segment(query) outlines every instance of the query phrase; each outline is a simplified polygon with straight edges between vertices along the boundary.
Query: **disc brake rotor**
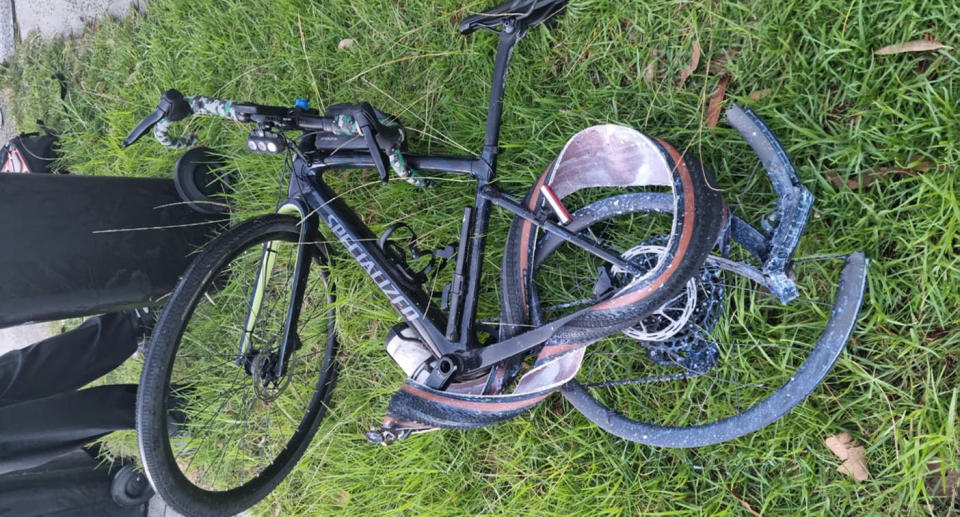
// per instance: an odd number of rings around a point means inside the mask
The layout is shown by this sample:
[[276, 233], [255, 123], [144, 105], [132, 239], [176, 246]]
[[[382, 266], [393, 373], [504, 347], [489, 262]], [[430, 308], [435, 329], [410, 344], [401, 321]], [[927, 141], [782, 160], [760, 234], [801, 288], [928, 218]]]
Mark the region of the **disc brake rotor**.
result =
[[292, 353], [287, 363], [286, 374], [277, 379], [273, 372], [275, 361], [276, 353], [268, 353], [261, 350], [253, 360], [251, 366], [251, 374], [253, 387], [257, 398], [265, 402], [271, 402], [279, 397], [285, 390], [288, 386], [292, 376], [292, 372], [295, 367], [295, 355]]
[[[718, 321], [723, 310], [725, 292], [719, 269], [704, 265], [698, 275], [691, 278], [680, 293], [666, 304], [640, 321], [635, 326], [624, 329], [622, 333], [640, 343], [647, 351], [648, 359], [661, 366], [679, 366], [691, 375], [702, 375], [716, 364], [717, 348], [707, 337]], [[622, 256], [637, 264], [644, 271], [654, 270], [664, 249], [666, 237], [656, 237], [626, 251]], [[632, 277], [614, 265], [610, 270], [612, 283], [617, 287], [628, 286], [638, 281], [638, 277]]]

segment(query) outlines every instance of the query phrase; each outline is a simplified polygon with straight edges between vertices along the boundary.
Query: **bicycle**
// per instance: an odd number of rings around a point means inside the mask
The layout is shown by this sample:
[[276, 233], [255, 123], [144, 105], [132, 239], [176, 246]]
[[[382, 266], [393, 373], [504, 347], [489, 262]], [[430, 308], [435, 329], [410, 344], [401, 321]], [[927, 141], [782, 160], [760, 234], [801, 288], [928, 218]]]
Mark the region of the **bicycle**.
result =
[[[387, 445], [436, 428], [474, 428], [499, 423], [525, 412], [557, 391], [596, 425], [622, 438], [654, 446], [691, 447], [714, 444], [758, 430], [792, 409], [824, 379], [852, 334], [864, 293], [867, 261], [860, 251], [846, 255], [839, 271], [818, 259], [792, 259], [814, 203], [780, 144], [756, 113], [734, 105], [726, 118], [758, 155], [779, 198], [760, 230], [730, 212], [712, 176], [693, 153], [623, 126], [594, 126], [576, 134], [521, 201], [498, 188], [495, 179], [506, 73], [515, 44], [530, 30], [563, 10], [566, 0], [512, 0], [485, 13], [464, 19], [460, 29], [465, 35], [483, 28], [499, 34], [483, 149], [478, 157], [420, 155], [407, 151], [404, 130], [397, 119], [365, 103], [333, 105], [322, 115], [302, 100], [293, 108], [233, 102], [167, 90], [156, 109], [122, 143], [130, 146], [151, 129], [162, 144], [179, 149], [194, 144], [193, 136], [171, 137], [170, 124], [191, 115], [211, 115], [257, 125], [246, 140], [249, 151], [268, 154], [291, 153], [288, 194], [275, 213], [248, 220], [219, 236], [196, 257], [169, 299], [152, 336], [138, 392], [137, 427], [141, 457], [151, 485], [173, 507], [187, 514], [220, 515], [237, 513], [265, 497], [297, 464], [324, 416], [337, 376], [336, 300], [331, 275], [331, 242], [339, 243], [385, 295], [402, 321], [387, 334], [385, 349], [409, 378], [389, 403], [383, 427], [366, 433], [369, 441]], [[443, 249], [420, 251], [411, 227], [397, 222], [377, 236], [322, 178], [332, 169], [374, 169], [385, 183], [391, 170], [418, 187], [428, 182], [424, 173], [468, 177], [476, 181], [475, 201], [462, 209], [459, 242]], [[513, 214], [500, 271], [501, 315], [491, 322], [477, 317], [487, 230], [493, 206]], [[422, 285], [454, 263], [439, 306]], [[809, 298], [831, 284], [840, 276], [834, 303]], [[810, 307], [781, 315], [775, 312], [806, 300]], [[706, 395], [696, 408], [692, 393], [705, 388]], [[825, 325], [822, 332], [808, 321], [812, 315]], [[427, 265], [415, 270], [408, 255]], [[302, 132], [294, 141], [286, 131]]]

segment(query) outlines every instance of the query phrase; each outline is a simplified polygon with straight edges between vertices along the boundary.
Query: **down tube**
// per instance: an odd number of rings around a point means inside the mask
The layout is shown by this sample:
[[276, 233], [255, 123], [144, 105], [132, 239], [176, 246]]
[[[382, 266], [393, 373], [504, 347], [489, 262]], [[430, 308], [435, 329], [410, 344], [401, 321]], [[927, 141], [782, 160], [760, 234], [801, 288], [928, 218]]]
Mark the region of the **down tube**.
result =
[[308, 178], [310, 186], [302, 192], [311, 207], [315, 208], [322, 222], [327, 225], [343, 246], [359, 264], [392, 304], [394, 308], [419, 334], [425, 341], [426, 345], [439, 357], [453, 352], [454, 348], [440, 330], [445, 324], [439, 312], [432, 305], [429, 298], [418, 285], [408, 281], [398, 269], [391, 263], [377, 243], [377, 238], [362, 222], [352, 209], [327, 186], [318, 175]]

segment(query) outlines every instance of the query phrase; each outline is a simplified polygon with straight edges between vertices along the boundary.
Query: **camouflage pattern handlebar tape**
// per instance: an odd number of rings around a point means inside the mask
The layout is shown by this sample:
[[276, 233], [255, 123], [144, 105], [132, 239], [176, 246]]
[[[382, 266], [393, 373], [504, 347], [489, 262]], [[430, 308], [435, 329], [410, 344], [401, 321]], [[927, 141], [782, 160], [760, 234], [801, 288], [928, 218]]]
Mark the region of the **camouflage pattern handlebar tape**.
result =
[[[220, 99], [198, 95], [185, 97], [194, 115], [204, 115], [215, 116], [232, 120], [238, 120], [233, 101]], [[166, 119], [161, 119], [154, 128], [154, 136], [164, 146], [173, 149], [181, 149], [194, 146], [198, 142], [195, 134], [191, 133], [178, 136], [171, 136], [169, 132], [173, 122]]]
[[[524, 204], [531, 211], [539, 211], [545, 206], [540, 187], [546, 184], [561, 198], [586, 188], [641, 186], [670, 186], [673, 190], [674, 223], [663, 260], [643, 279], [620, 290], [604, 301], [569, 315], [545, 342], [532, 369], [521, 378], [512, 393], [503, 393], [520, 367], [519, 361], [506, 361], [480, 379], [452, 384], [443, 392], [409, 379], [390, 401], [384, 423], [384, 429], [475, 428], [502, 422], [529, 409], [573, 379], [580, 367], [587, 345], [630, 326], [671, 299], [703, 265], [727, 224], [727, 209], [710, 175], [694, 156], [681, 154], [668, 143], [623, 126], [603, 125], [589, 128], [575, 135], [526, 196]], [[500, 341], [516, 336], [529, 326], [531, 315], [529, 300], [534, 262], [533, 255], [537, 231], [532, 223], [518, 217], [514, 221], [508, 234], [501, 275], [502, 319]]]
[[[405, 139], [405, 133], [402, 127], [396, 121], [386, 118], [382, 118], [378, 121], [385, 126], [399, 129], [400, 139], [395, 146], [387, 152], [388, 157], [391, 168], [396, 174], [412, 185], [419, 187], [425, 187], [429, 185], [428, 180], [410, 166], [402, 154], [401, 144]], [[342, 136], [362, 136], [362, 131], [352, 115], [336, 115], [334, 119], [334, 134]]]
[[[401, 144], [405, 139], [405, 134], [402, 127], [394, 121], [387, 119], [380, 119], [380, 123], [386, 126], [398, 128], [400, 135], [399, 143], [387, 153], [391, 169], [407, 182], [419, 187], [424, 187], [428, 185], [428, 181], [417, 171], [410, 167], [402, 153]], [[198, 95], [185, 97], [195, 115], [208, 115], [233, 120], [238, 120], [233, 101]], [[181, 149], [195, 146], [198, 138], [192, 133], [172, 137], [169, 133], [173, 122], [166, 119], [161, 119], [154, 128], [154, 136], [164, 146], [173, 149]], [[335, 117], [335, 127], [334, 134], [348, 136], [361, 136], [362, 132], [353, 117], [348, 115], [340, 115]]]

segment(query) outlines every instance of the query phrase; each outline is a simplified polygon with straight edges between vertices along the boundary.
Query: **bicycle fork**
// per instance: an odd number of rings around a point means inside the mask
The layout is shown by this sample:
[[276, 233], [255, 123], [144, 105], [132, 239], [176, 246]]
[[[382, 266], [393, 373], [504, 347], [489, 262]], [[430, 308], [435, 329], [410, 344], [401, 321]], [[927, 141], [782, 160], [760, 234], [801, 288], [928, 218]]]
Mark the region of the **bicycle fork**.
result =
[[[305, 205], [298, 200], [288, 200], [278, 208], [277, 213], [284, 215], [297, 216], [300, 220], [300, 236], [297, 243], [297, 254], [291, 292], [284, 324], [282, 339], [272, 374], [275, 380], [281, 378], [286, 372], [291, 354], [300, 346], [298, 333], [295, 325], [298, 320], [312, 257], [312, 239], [317, 235], [318, 223], [316, 215], [312, 215]], [[252, 350], [253, 332], [262, 307], [264, 297], [278, 253], [279, 241], [268, 241], [263, 244], [259, 267], [238, 347], [236, 364], [245, 364], [248, 355]]]

